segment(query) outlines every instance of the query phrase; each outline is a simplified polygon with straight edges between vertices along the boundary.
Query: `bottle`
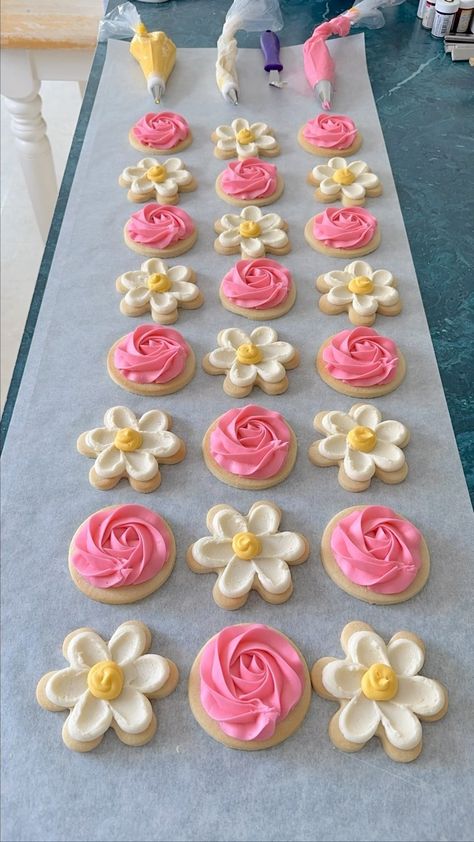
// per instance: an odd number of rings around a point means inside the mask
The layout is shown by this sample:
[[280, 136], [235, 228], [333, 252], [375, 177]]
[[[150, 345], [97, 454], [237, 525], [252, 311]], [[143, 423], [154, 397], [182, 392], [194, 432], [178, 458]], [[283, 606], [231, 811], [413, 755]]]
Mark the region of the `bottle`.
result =
[[435, 0], [425, 0], [425, 4], [423, 16], [421, 23], [422, 27], [428, 30], [431, 30], [435, 12]]
[[456, 33], [464, 33], [468, 31], [470, 21], [473, 8], [474, 8], [474, 0], [460, 0], [460, 4], [453, 23], [451, 32]]
[[426, 0], [419, 0], [419, 3], [417, 11], [417, 17], [421, 20], [422, 20], [425, 8]]
[[435, 11], [432, 26], [431, 33], [434, 38], [442, 39], [446, 34], [450, 32], [454, 19], [459, 7], [459, 0], [436, 0], [435, 7]]

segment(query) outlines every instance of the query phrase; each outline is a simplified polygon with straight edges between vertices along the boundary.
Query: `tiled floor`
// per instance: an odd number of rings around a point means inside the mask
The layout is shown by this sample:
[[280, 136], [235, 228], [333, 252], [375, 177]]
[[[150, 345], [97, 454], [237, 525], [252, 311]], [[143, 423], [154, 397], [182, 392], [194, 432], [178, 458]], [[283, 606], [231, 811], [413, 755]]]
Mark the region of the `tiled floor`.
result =
[[[38, 232], [9, 125], [9, 117], [2, 98], [1, 109], [1, 343], [1, 407], [4, 405], [43, 251], [44, 245]], [[48, 126], [48, 135], [51, 143], [57, 176], [60, 184], [81, 104], [81, 98], [78, 85], [72, 82], [47, 82], [42, 84], [43, 114]]]

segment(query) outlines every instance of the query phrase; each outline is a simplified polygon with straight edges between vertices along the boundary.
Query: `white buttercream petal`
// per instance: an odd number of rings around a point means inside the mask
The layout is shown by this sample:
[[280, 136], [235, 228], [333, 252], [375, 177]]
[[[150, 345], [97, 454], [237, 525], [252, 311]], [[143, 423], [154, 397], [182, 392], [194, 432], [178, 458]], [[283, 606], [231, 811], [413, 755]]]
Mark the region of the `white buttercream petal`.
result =
[[326, 690], [336, 698], [341, 699], [349, 699], [358, 694], [361, 688], [361, 680], [366, 671], [365, 667], [358, 664], [350, 663], [344, 660], [333, 660], [325, 665], [322, 671], [322, 683]]
[[272, 212], [265, 214], [260, 218], [259, 223], [262, 232], [266, 232], [280, 227], [282, 223], [282, 218], [277, 214]]
[[263, 220], [266, 216], [270, 216], [270, 213], [264, 216], [260, 208], [256, 206], [249, 205], [242, 209], [241, 214], [241, 219], [247, 221], [251, 221], [258, 222], [262, 227]]
[[138, 429], [142, 432], [157, 433], [168, 429], [168, 418], [166, 414], [159, 410], [149, 410], [141, 416], [138, 422]]
[[414, 641], [408, 638], [398, 638], [389, 643], [387, 648], [390, 664], [398, 676], [415, 676], [421, 669], [424, 662], [424, 653], [422, 648]]
[[131, 734], [137, 734], [141, 733], [149, 726], [153, 716], [152, 709], [150, 702], [142, 693], [132, 687], [124, 686], [120, 695], [116, 698], [109, 701], [110, 708], [117, 725], [125, 732]]
[[382, 419], [382, 414], [375, 406], [368, 404], [361, 404], [351, 408], [350, 413], [358, 425], [366, 426], [372, 429], [375, 429]]
[[144, 694], [154, 693], [162, 687], [166, 682], [170, 673], [170, 667], [167, 659], [159, 655], [153, 654], [146, 654], [139, 657], [134, 661], [127, 664], [124, 668], [124, 675], [126, 685]]
[[66, 721], [66, 728], [71, 738], [80, 742], [85, 742], [94, 740], [103, 735], [110, 726], [113, 716], [108, 702], [104, 700], [96, 698], [87, 690], [81, 697], [72, 710]]
[[377, 444], [370, 454], [376, 466], [382, 470], [389, 472], [398, 470], [405, 464], [405, 456], [402, 450], [394, 444], [382, 441], [377, 441]]
[[341, 733], [348, 741], [359, 744], [367, 742], [375, 733], [380, 721], [380, 714], [377, 706], [375, 702], [368, 699], [360, 692], [352, 698], [350, 702], [344, 707], [339, 716], [338, 722]]
[[445, 694], [443, 689], [439, 683], [426, 677], [425, 676], [398, 676], [398, 690], [393, 702], [399, 705], [405, 706], [418, 715], [427, 716], [432, 716], [439, 712], [443, 707], [445, 703]]
[[177, 282], [187, 282], [191, 274], [191, 270], [187, 267], [182, 265], [176, 265], [168, 269], [166, 274], [169, 279], [173, 284]]
[[219, 235], [218, 240], [221, 245], [225, 248], [233, 248], [241, 243], [241, 237], [240, 232], [238, 228], [233, 228], [222, 231]]
[[342, 284], [333, 286], [327, 293], [327, 298], [329, 302], [335, 305], [344, 305], [352, 302], [354, 297], [353, 293], [349, 290], [347, 286]]
[[104, 660], [110, 660], [110, 654], [106, 643], [94, 630], [78, 630], [70, 636], [65, 653], [65, 656], [73, 668], [80, 670], [92, 667], [97, 663]]
[[231, 347], [221, 347], [213, 350], [209, 355], [209, 362], [217, 368], [225, 370], [230, 369], [236, 359], [236, 351]]
[[374, 173], [370, 173], [366, 172], [359, 175], [357, 179], [357, 183], [361, 185], [365, 190], [377, 188], [379, 184], [379, 179]]
[[253, 142], [246, 144], [242, 144], [236, 139], [236, 150], [239, 157], [245, 159], [251, 157], [257, 157], [259, 153], [258, 150], [260, 144], [257, 144], [257, 142]]
[[354, 450], [348, 447], [344, 459], [344, 469], [346, 474], [350, 479], [361, 482], [369, 480], [373, 475], [375, 471], [375, 466], [373, 456], [373, 451], [370, 453], [365, 453], [361, 451]]
[[218, 149], [219, 147], [222, 151], [229, 152], [235, 152], [237, 145], [235, 138], [231, 138], [227, 139], [219, 139], [217, 143]]
[[234, 361], [229, 370], [229, 378], [234, 385], [245, 387], [252, 385], [256, 380], [258, 371], [257, 366], [250, 364], [244, 364], [237, 361]]
[[229, 213], [225, 213], [220, 219], [220, 223], [224, 229], [228, 230], [237, 229], [238, 231], [242, 219], [240, 215]]
[[183, 169], [172, 173], [172, 177], [175, 183], [180, 186], [184, 186], [192, 181], [192, 174], [187, 170]]
[[355, 311], [359, 314], [365, 316], [374, 314], [378, 308], [378, 300], [372, 295], [364, 295], [354, 294], [352, 301], [352, 305]]
[[228, 125], [223, 124], [218, 126], [215, 130], [215, 134], [217, 135], [219, 139], [226, 140], [233, 140], [235, 136], [235, 132], [233, 127]]
[[270, 327], [266, 326], [260, 326], [252, 330], [249, 338], [252, 343], [259, 346], [267, 346], [276, 342], [278, 338], [277, 331]]
[[202, 566], [211, 568], [224, 567], [229, 563], [234, 556], [231, 540], [226, 538], [218, 538], [205, 536], [194, 543], [192, 551], [194, 559]]
[[335, 411], [330, 411], [324, 415], [321, 422], [324, 429], [331, 434], [342, 434], [347, 435], [348, 432], [356, 426], [356, 423], [350, 415], [337, 410]]
[[268, 124], [258, 121], [250, 124], [250, 130], [256, 138], [260, 138], [264, 135], [268, 133]]
[[286, 561], [293, 561], [301, 557], [305, 547], [305, 543], [302, 537], [297, 533], [287, 531], [274, 534], [260, 536], [261, 546], [261, 551], [258, 557], [273, 558], [280, 558]]
[[321, 181], [319, 187], [322, 193], [328, 196], [337, 196], [341, 190], [341, 186], [329, 178], [326, 178]]
[[115, 406], [107, 410], [104, 417], [105, 426], [109, 429], [114, 430], [120, 429], [126, 427], [130, 427], [134, 429], [138, 429], [137, 420], [135, 413], [125, 406]]
[[407, 433], [407, 428], [400, 422], [393, 420], [385, 420], [377, 425], [375, 429], [377, 440], [398, 445], [405, 441]]
[[289, 566], [283, 559], [258, 557], [254, 562], [255, 571], [261, 584], [269, 593], [280, 594], [288, 590], [291, 584], [291, 572]]
[[142, 194], [149, 193], [155, 186], [149, 179], [146, 174], [141, 175], [141, 176], [134, 179], [131, 185], [131, 191], [136, 194], [140, 195]]
[[146, 171], [144, 167], [140, 166], [132, 166], [124, 168], [121, 174], [121, 178], [126, 181], [130, 185], [134, 181], [143, 176]]
[[249, 344], [251, 340], [247, 333], [237, 328], [228, 328], [219, 332], [217, 339], [220, 346], [224, 348], [231, 348], [235, 350], [239, 348], [243, 344]]
[[352, 279], [352, 275], [347, 271], [332, 270], [324, 275], [324, 279], [327, 284], [332, 287], [347, 286]]
[[85, 669], [70, 667], [55, 672], [48, 680], [45, 687], [45, 694], [50, 702], [61, 707], [72, 707], [77, 703], [80, 697], [87, 689], [87, 682], [88, 668]]
[[217, 537], [223, 538], [232, 539], [236, 533], [248, 531], [247, 526], [247, 520], [235, 509], [231, 506], [226, 506], [219, 509], [217, 512], [213, 513], [210, 525], [211, 532]]
[[362, 174], [367, 172], [369, 166], [365, 162], [358, 160], [350, 163], [347, 167], [352, 174], [358, 177]]
[[188, 302], [196, 298], [199, 294], [199, 289], [196, 284], [181, 280], [173, 280], [170, 292], [178, 301]]
[[166, 430], [155, 432], [143, 432], [141, 450], [136, 452], [146, 451], [155, 457], [165, 457], [173, 455], [179, 449], [180, 443], [178, 437], [173, 433]]
[[115, 661], [121, 666], [132, 662], [143, 654], [148, 647], [148, 641], [146, 631], [146, 627], [139, 623], [132, 621], [127, 621], [118, 626], [109, 642], [109, 648], [111, 655], [111, 659]]
[[373, 295], [379, 303], [385, 306], [391, 306], [395, 304], [399, 301], [399, 295], [398, 290], [393, 287], [389, 286], [379, 285], [374, 285]]
[[365, 630], [361, 630], [353, 633], [349, 639], [347, 649], [348, 655], [353, 662], [364, 666], [368, 668], [376, 663], [390, 664], [386, 645], [383, 639], [373, 631]]
[[288, 242], [288, 237], [285, 231], [281, 229], [276, 228], [264, 231], [263, 231], [260, 237], [261, 241], [264, 245], [269, 246], [275, 248], [281, 248], [285, 246]]
[[241, 131], [245, 129], [249, 129], [250, 128], [248, 120], [242, 117], [238, 117], [233, 120], [231, 124], [232, 129], [235, 135], [236, 135]]
[[138, 286], [138, 285], [133, 288], [128, 290], [124, 297], [124, 301], [132, 308], [143, 307], [150, 301], [150, 290], [146, 285]]
[[414, 748], [419, 744], [422, 737], [422, 731], [420, 722], [413, 712], [406, 707], [396, 704], [394, 701], [377, 703], [381, 717], [381, 722], [387, 737], [391, 744], [397, 748], [404, 750], [409, 750]]
[[274, 137], [267, 134], [263, 134], [258, 137], [256, 143], [258, 149], [267, 150], [273, 149], [276, 145], [276, 141]]
[[168, 271], [166, 262], [160, 258], [151, 258], [143, 262], [141, 266], [142, 271], [148, 276], [152, 274], [163, 274], [167, 275]]
[[248, 516], [248, 529], [255, 534], [260, 536], [272, 534], [276, 533], [279, 527], [281, 516], [280, 510], [273, 504], [266, 502], [256, 502], [250, 508]]
[[372, 279], [373, 283], [377, 286], [388, 286], [392, 284], [394, 279], [392, 273], [383, 269], [373, 271], [372, 275]]
[[165, 197], [170, 197], [175, 196], [178, 192], [178, 187], [176, 178], [174, 176], [171, 178], [166, 178], [163, 182], [154, 184], [155, 190], [158, 196]]
[[351, 275], [351, 277], [363, 276], [368, 277], [372, 280], [373, 272], [371, 265], [367, 262], [363, 260], [358, 259], [353, 261], [345, 267], [345, 271]]
[[355, 182], [350, 185], [342, 185], [341, 188], [342, 194], [347, 198], [353, 200], [360, 200], [364, 198], [366, 192], [364, 186], [357, 182]]
[[325, 179], [331, 179], [334, 173], [334, 169], [330, 166], [325, 164], [314, 166], [312, 171], [312, 175], [316, 181], [322, 182]]
[[132, 271], [124, 273], [120, 276], [120, 282], [122, 286], [129, 290], [145, 286], [146, 288], [146, 282], [148, 275], [147, 273], [140, 271]]
[[123, 452], [118, 449], [113, 444], [101, 451], [97, 456], [94, 467], [95, 471], [100, 477], [111, 479], [122, 475], [125, 469], [125, 462]]
[[252, 586], [254, 576], [256, 571], [252, 562], [242, 560], [234, 556], [220, 575], [218, 579], [218, 586], [223, 595], [229, 598], [237, 598], [249, 592]]
[[167, 172], [171, 173], [175, 173], [183, 170], [183, 164], [182, 160], [178, 157], [172, 157], [163, 162]]
[[278, 383], [282, 381], [286, 375], [285, 367], [276, 359], [267, 359], [255, 365], [256, 371], [263, 381], [269, 383]]
[[339, 460], [344, 458], [347, 448], [347, 442], [345, 434], [333, 434], [319, 441], [319, 451], [321, 455], [330, 460]]
[[96, 428], [91, 430], [86, 433], [86, 442], [89, 447], [91, 447], [97, 454], [112, 446], [116, 435], [116, 431], [102, 427], [100, 428]]
[[287, 362], [294, 356], [295, 350], [293, 346], [290, 343], [279, 340], [267, 345], [261, 346], [264, 361], [273, 360], [283, 362]]
[[178, 305], [176, 297], [170, 291], [162, 293], [151, 292], [150, 298], [151, 310], [160, 315], [170, 314], [177, 310]]
[[243, 257], [248, 258], [254, 258], [263, 256], [265, 253], [265, 248], [262, 239], [258, 238], [242, 238], [241, 243], [240, 242]]
[[155, 457], [149, 452], [142, 450], [138, 450], [133, 452], [123, 452], [123, 459], [127, 474], [136, 481], [145, 482], [153, 478], [158, 473], [158, 466]]

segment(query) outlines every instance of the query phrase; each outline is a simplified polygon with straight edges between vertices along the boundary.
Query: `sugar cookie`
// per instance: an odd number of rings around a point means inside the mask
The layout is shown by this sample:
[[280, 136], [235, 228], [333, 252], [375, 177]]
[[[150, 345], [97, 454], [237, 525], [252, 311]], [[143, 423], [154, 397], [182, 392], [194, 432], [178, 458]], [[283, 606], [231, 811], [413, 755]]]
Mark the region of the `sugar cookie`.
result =
[[192, 219], [184, 210], [168, 205], [159, 205], [155, 203], [149, 203], [133, 214], [124, 227], [124, 237], [126, 245], [135, 252], [151, 257], [175, 257], [189, 250], [197, 240], [197, 230]]
[[378, 333], [375, 329], [368, 327], [358, 327], [343, 331], [328, 338], [321, 346], [317, 355], [316, 366], [321, 379], [335, 390], [348, 396], [368, 398], [381, 396], [396, 390], [403, 380], [406, 372], [405, 360], [400, 350], [392, 340]]
[[117, 340], [108, 352], [107, 365], [108, 372], [113, 381], [129, 392], [146, 395], [167, 395], [180, 390], [194, 377], [196, 364], [192, 349], [179, 332], [169, 327], [159, 327], [153, 324], [141, 324], [133, 331]]
[[302, 148], [313, 154], [330, 158], [335, 155], [352, 155], [359, 149], [362, 143], [362, 137], [351, 119], [344, 115], [321, 113], [301, 127], [298, 133], [298, 141]]
[[163, 324], [172, 324], [177, 320], [179, 309], [196, 309], [202, 305], [204, 298], [195, 281], [195, 273], [191, 268], [179, 265], [170, 267], [160, 258], [151, 258], [142, 263], [140, 270], [126, 272], [116, 279], [116, 288], [123, 296], [120, 302], [120, 309], [123, 314], [129, 316], [138, 316], [150, 312], [154, 321]]
[[189, 192], [196, 189], [197, 184], [191, 173], [185, 169], [183, 163], [180, 158], [174, 157], [161, 162], [156, 158], [148, 157], [139, 161], [136, 166], [126, 167], [122, 172], [119, 178], [119, 185], [128, 189], [127, 196], [131, 202], [145, 202], [154, 199], [157, 203], [170, 205], [178, 202], [179, 192]]
[[148, 152], [152, 151], [164, 154], [172, 152], [177, 153], [188, 147], [192, 141], [192, 134], [185, 118], [174, 112], [160, 112], [158, 113], [147, 113], [132, 127], [129, 133], [129, 140], [132, 146], [141, 151]]
[[280, 317], [291, 309], [296, 299], [296, 288], [291, 274], [288, 269], [276, 261], [269, 258], [259, 258], [247, 260], [239, 260], [224, 277], [221, 283], [219, 294], [222, 305], [229, 311], [253, 320], [271, 320]]
[[341, 636], [341, 643], [346, 659], [326, 657], [317, 661], [311, 670], [312, 683], [315, 691], [323, 698], [338, 702], [340, 707], [329, 723], [329, 735], [332, 742], [338, 749], [348, 752], [359, 751], [374, 736], [378, 737], [386, 754], [394, 761], [409, 762], [416, 759], [422, 750], [422, 728], [419, 720], [436, 721], [444, 716], [448, 708], [448, 695], [446, 689], [437, 681], [418, 675], [424, 664], [425, 648], [423, 641], [411, 632], [401, 631], [395, 634], [387, 645], [371, 626], [363, 622], [351, 622], [344, 627]]
[[370, 171], [368, 165], [363, 161], [358, 160], [348, 163], [344, 157], [332, 157], [326, 164], [314, 166], [308, 177], [308, 182], [317, 187], [315, 197], [322, 202], [331, 202], [342, 200], [343, 206], [361, 206], [365, 204], [366, 197], [373, 198], [382, 194], [382, 186], [377, 175]]
[[263, 161], [258, 158], [248, 158], [243, 160], [230, 162], [225, 170], [217, 177], [215, 187], [217, 195], [222, 199], [230, 204], [242, 207], [247, 206], [250, 199], [255, 206], [265, 206], [277, 200], [281, 195], [284, 189], [284, 182], [275, 165]]
[[378, 224], [376, 218], [364, 208], [353, 206], [338, 208], [329, 208], [313, 217], [307, 223], [304, 230], [304, 235], [307, 242], [313, 249], [325, 255], [346, 258], [355, 258], [363, 256], [376, 250], [380, 244], [381, 239]]
[[319, 307], [322, 312], [331, 315], [336, 315], [346, 311], [352, 323], [359, 326], [369, 326], [374, 323], [377, 315], [394, 316], [399, 314], [402, 308], [399, 293], [396, 287], [396, 281], [392, 273], [384, 269], [373, 270], [369, 263], [362, 260], [356, 260], [339, 270], [335, 270], [319, 275], [316, 281], [316, 288], [323, 293], [319, 300]]
[[286, 232], [288, 226], [279, 215], [273, 212], [263, 214], [259, 207], [253, 205], [244, 207], [240, 214], [224, 214], [214, 225], [215, 230], [219, 235], [214, 244], [215, 250], [220, 253], [228, 255], [240, 252], [243, 258], [257, 258], [269, 253], [280, 255], [288, 253], [291, 247]]
[[240, 159], [244, 159], [261, 155], [271, 157], [279, 154], [280, 148], [273, 135], [273, 131], [266, 123], [260, 122], [251, 123], [243, 118], [235, 118], [230, 125], [219, 125], [212, 134], [211, 139], [215, 144], [214, 155], [222, 160], [236, 156]]

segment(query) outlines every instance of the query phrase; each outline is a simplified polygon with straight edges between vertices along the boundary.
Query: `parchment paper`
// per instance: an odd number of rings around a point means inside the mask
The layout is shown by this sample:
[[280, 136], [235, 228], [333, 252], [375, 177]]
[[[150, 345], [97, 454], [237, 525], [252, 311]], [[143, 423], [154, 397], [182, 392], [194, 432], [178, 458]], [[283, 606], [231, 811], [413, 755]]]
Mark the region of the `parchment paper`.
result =
[[[394, 487], [375, 481], [364, 495], [352, 495], [339, 488], [336, 469], [317, 469], [308, 462], [307, 448], [316, 437], [311, 421], [318, 410], [347, 409], [354, 402], [323, 385], [314, 368], [315, 351], [327, 336], [350, 326], [346, 316], [328, 317], [318, 311], [314, 277], [346, 262], [317, 255], [304, 242], [305, 221], [320, 208], [304, 178], [317, 159], [305, 153], [296, 143], [297, 127], [318, 112], [302, 76], [301, 47], [282, 50], [288, 89], [268, 89], [259, 51], [242, 50], [238, 56], [243, 105], [235, 110], [224, 103], [214, 86], [214, 51], [182, 48], [162, 107], [179, 111], [189, 119], [195, 140], [182, 156], [200, 183], [197, 192], [183, 195], [179, 204], [196, 219], [200, 237], [191, 252], [170, 262], [193, 266], [207, 301], [201, 310], [182, 312], [177, 325], [200, 358], [215, 346], [217, 330], [232, 325], [249, 328], [257, 324], [226, 312], [218, 303], [218, 284], [235, 259], [215, 254], [212, 222], [230, 208], [215, 196], [214, 180], [225, 164], [213, 157], [209, 135], [216, 125], [240, 115], [268, 121], [275, 129], [283, 152], [276, 162], [287, 184], [275, 208], [288, 222], [293, 251], [281, 261], [293, 272], [299, 295], [293, 311], [271, 325], [301, 350], [301, 367], [289, 373], [290, 387], [284, 396], [272, 398], [255, 392], [250, 399], [283, 413], [299, 436], [297, 467], [284, 483], [262, 494], [226, 487], [206, 471], [199, 448], [203, 434], [212, 420], [236, 403], [224, 394], [221, 380], [200, 370], [186, 390], [159, 400], [130, 395], [107, 376], [105, 361], [111, 343], [141, 322], [121, 316], [114, 280], [119, 273], [139, 268], [141, 259], [123, 244], [122, 225], [134, 209], [116, 181], [122, 169], [142, 156], [127, 143], [128, 128], [152, 106], [139, 69], [128, 57], [128, 45], [111, 41], [3, 457], [3, 598], [4, 633], [3, 678], [4, 838], [14, 840], [379, 840], [469, 839], [471, 815], [467, 794], [470, 768], [469, 730], [472, 719], [472, 648], [468, 648], [468, 606], [472, 553], [470, 507], [365, 64], [362, 34], [331, 43], [338, 67], [337, 111], [353, 116], [365, 139], [359, 154], [382, 179], [384, 195], [367, 203], [379, 220], [383, 244], [367, 259], [375, 267], [389, 268], [397, 277], [405, 309], [399, 318], [378, 318], [375, 327], [395, 340], [406, 355], [409, 373], [399, 390], [375, 401], [386, 417], [400, 419], [411, 431], [408, 480]], [[199, 647], [224, 625], [246, 621], [267, 622], [294, 638], [310, 665], [322, 655], [340, 656], [339, 634], [345, 623], [356, 618], [368, 622], [387, 638], [402, 628], [420, 634], [427, 646], [425, 674], [443, 682], [450, 690], [450, 711], [443, 721], [423, 726], [424, 751], [418, 761], [405, 767], [388, 760], [376, 740], [355, 756], [334, 750], [326, 733], [335, 705], [315, 697], [300, 731], [276, 749], [253, 753], [232, 751], [211, 740], [195, 722], [187, 702], [187, 675]], [[153, 630], [153, 650], [176, 661], [182, 677], [176, 693], [155, 705], [160, 728], [148, 747], [131, 750], [109, 732], [98, 749], [86, 756], [69, 752], [61, 742], [64, 714], [45, 713], [34, 700], [35, 683], [44, 672], [65, 666], [60, 647], [68, 631], [91, 625], [107, 638], [120, 622], [130, 618], [142, 619]], [[206, 533], [205, 518], [209, 506], [226, 501], [243, 511], [264, 495], [284, 509], [283, 528], [301, 531], [312, 542], [310, 561], [293, 571], [294, 595], [284, 606], [270, 607], [253, 592], [244, 609], [230, 614], [216, 607], [211, 596], [214, 577], [193, 575], [183, 559], [189, 543]], [[137, 605], [116, 607], [91, 602], [74, 587], [67, 570], [68, 545], [77, 525], [100, 506], [134, 501], [157, 509], [171, 524], [179, 547], [175, 571], [163, 589]], [[319, 559], [319, 542], [326, 522], [340, 509], [359, 503], [388, 505], [409, 517], [422, 530], [432, 553], [432, 570], [428, 584], [416, 598], [397, 606], [371, 607], [340, 591], [325, 574]], [[138, 495], [125, 483], [105, 494], [88, 485], [89, 460], [75, 452], [76, 435], [101, 423], [106, 408], [123, 403], [140, 413], [158, 405], [174, 416], [174, 429], [187, 443], [189, 453], [182, 464], [164, 468], [162, 487], [150, 496]]]

